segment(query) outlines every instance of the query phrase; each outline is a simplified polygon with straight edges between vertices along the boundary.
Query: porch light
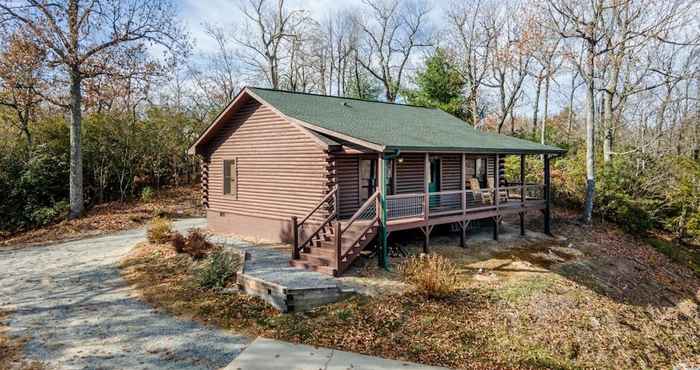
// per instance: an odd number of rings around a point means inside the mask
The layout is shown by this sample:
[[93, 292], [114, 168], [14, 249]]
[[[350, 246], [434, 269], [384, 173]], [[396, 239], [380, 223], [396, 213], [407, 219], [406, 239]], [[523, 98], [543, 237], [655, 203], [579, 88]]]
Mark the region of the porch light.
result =
[[399, 157], [397, 160], [398, 163], [401, 164], [402, 164], [404, 160], [403, 157]]

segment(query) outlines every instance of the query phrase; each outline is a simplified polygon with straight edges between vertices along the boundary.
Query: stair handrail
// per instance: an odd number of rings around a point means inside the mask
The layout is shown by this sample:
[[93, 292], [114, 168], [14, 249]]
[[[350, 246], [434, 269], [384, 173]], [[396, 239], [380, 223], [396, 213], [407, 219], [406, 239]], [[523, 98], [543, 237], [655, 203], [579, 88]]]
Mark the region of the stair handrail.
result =
[[[380, 191], [378, 189], [374, 194], [373, 193], [353, 215], [343, 228], [341, 226], [339, 221], [338, 223], [335, 237], [336, 255], [336, 270], [339, 275], [342, 271], [346, 267], [342, 260], [346, 254], [350, 253], [355, 245], [379, 220], [380, 205], [379, 198]], [[371, 206], [369, 205], [374, 205], [375, 209], [375, 215], [371, 220], [370, 225], [369, 223], [348, 246], [348, 248], [343, 254], [342, 247], [342, 236], [349, 228], [361, 215], [365, 211]]]
[[[335, 200], [338, 189], [338, 188], [337, 184], [333, 189], [322, 198], [311, 211], [306, 214], [298, 224], [299, 228], [300, 227], [325, 203], [327, 203], [332, 196]], [[334, 207], [336, 207], [335, 208], [337, 212], [337, 202], [333, 202], [336, 203]]]
[[377, 191], [370, 196], [365, 202], [353, 215], [347, 222], [345, 226], [340, 231], [344, 233], [359, 217], [372, 203], [375, 203], [375, 207], [377, 207], [376, 211], [376, 215], [380, 214], [379, 213], [378, 205], [376, 204], [380, 193], [378, 189]]
[[[335, 185], [332, 190], [327, 193], [315, 206], [314, 208], [303, 217], [300, 222], [296, 216], [292, 217], [293, 246], [292, 255], [292, 259], [296, 260], [300, 258], [300, 252], [320, 231], [322, 229], [334, 219], [337, 218], [338, 208], [338, 185]], [[299, 237], [305, 223], [325, 204], [329, 203], [332, 199], [333, 203], [333, 210], [323, 222], [301, 243], [299, 241]]]

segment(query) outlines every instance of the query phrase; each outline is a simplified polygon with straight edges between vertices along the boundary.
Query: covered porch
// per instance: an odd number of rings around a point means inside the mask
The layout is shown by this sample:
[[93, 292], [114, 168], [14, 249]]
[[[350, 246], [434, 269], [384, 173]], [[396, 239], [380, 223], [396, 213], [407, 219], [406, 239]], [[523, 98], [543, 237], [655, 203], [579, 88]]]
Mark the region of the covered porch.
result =
[[[465, 153], [416, 152], [411, 153], [381, 154], [377, 157], [376, 203], [378, 223], [381, 227], [378, 242], [382, 258], [386, 261], [388, 236], [393, 232], [412, 229], [420, 229], [424, 237], [424, 252], [429, 252], [431, 232], [435, 226], [443, 224], [456, 224], [460, 231], [460, 244], [465, 247], [466, 234], [471, 221], [485, 219], [492, 221], [494, 240], [498, 240], [500, 222], [505, 215], [519, 215], [521, 236], [525, 234], [525, 218], [527, 214], [540, 214], [544, 219], [544, 233], [550, 234], [550, 166], [551, 154], [537, 154], [543, 162], [542, 173], [536, 177], [542, 180], [535, 183], [527, 183], [526, 156], [531, 153]], [[514, 179], [512, 172], [509, 180], [505, 175], [505, 160], [508, 155], [517, 159], [519, 170]], [[373, 178], [363, 179], [359, 170], [361, 186], [367, 183], [367, 193], [375, 189]], [[341, 185], [339, 192], [342, 200], [343, 190]]]

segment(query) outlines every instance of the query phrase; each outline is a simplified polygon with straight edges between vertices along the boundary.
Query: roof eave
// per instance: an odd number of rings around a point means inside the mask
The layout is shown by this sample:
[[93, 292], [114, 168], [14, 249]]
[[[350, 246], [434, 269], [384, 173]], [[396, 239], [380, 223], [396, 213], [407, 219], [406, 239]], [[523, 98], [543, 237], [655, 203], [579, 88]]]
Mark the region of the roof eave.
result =
[[195, 142], [188, 148], [187, 152], [189, 155], [193, 155], [200, 154], [197, 150], [200, 145], [204, 142], [209, 139], [210, 134], [218, 127], [220, 122], [228, 113], [232, 111], [237, 104], [247, 95], [247, 88], [242, 88], [230, 103], [219, 113], [208, 127], [200, 134]]
[[386, 146], [385, 151], [392, 152], [399, 150], [405, 152], [444, 152], [467, 153], [494, 154], [554, 154], [561, 155], [566, 153], [566, 150], [562, 149], [514, 149], [492, 148], [469, 148], [441, 147], [435, 146], [428, 147], [406, 146]]

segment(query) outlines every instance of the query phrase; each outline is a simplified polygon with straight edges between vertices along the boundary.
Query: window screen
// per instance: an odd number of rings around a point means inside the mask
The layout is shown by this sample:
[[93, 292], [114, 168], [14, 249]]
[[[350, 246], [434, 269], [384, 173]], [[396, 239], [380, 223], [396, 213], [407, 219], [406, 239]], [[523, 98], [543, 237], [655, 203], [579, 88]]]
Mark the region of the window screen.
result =
[[231, 195], [237, 197], [237, 162], [236, 158], [231, 160], [224, 160], [224, 194]]

